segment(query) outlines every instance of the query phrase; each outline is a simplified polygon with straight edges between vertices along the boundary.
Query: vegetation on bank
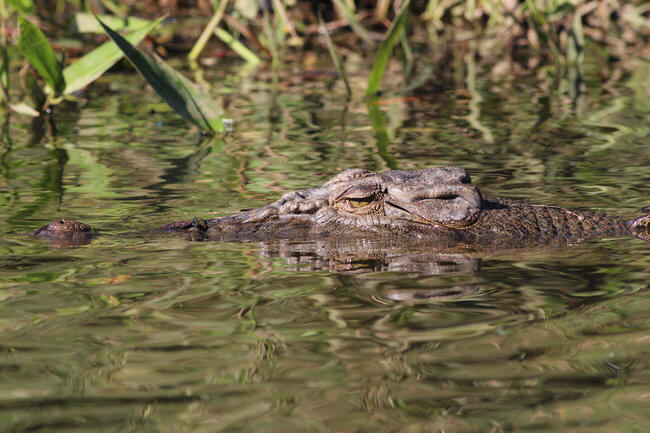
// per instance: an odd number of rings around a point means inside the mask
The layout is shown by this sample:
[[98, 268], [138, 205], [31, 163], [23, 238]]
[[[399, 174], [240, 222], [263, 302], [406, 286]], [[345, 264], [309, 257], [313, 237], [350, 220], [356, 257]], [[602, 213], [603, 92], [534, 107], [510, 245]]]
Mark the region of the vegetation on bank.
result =
[[[197, 89], [186, 77], [169, 66], [162, 58], [172, 56], [186, 56], [188, 65], [194, 66], [226, 49], [254, 67], [277, 69], [302, 53], [314, 50], [328, 50], [335, 68], [350, 94], [343, 58], [352, 51], [362, 52], [375, 61], [368, 75], [365, 96], [374, 99], [381, 91], [381, 81], [392, 54], [401, 60], [409, 91], [417, 87], [418, 79], [412, 74], [422, 52], [432, 61], [443, 61], [450, 51], [470, 47], [474, 56], [485, 58], [534, 59], [536, 64], [550, 63], [568, 75], [579, 75], [585, 43], [598, 44], [604, 48], [612, 60], [632, 54], [650, 58], [650, 4], [644, 1], [532, 0], [343, 0], [321, 1], [279, 0], [145, 1], [64, 1], [0, 0], [0, 16], [2, 23], [0, 62], [0, 99], [5, 107], [21, 114], [37, 116], [65, 99], [72, 98], [126, 56], [149, 84], [177, 113], [206, 132], [218, 132], [224, 129], [221, 110], [211, 98]], [[63, 41], [82, 41], [81, 49], [63, 48]], [[148, 35], [147, 49], [135, 48]]]

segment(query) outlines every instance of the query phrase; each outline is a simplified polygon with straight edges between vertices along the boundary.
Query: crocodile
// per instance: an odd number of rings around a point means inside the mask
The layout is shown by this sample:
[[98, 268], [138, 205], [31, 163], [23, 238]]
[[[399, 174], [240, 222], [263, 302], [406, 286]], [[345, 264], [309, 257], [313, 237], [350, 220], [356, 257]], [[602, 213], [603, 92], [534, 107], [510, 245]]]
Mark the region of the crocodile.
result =
[[[219, 218], [174, 221], [159, 228], [157, 232], [183, 232], [192, 240], [247, 241], [273, 242], [281, 240], [299, 242], [315, 240], [337, 243], [366, 241], [386, 245], [414, 246], [489, 251], [540, 246], [564, 246], [591, 239], [618, 236], [633, 236], [650, 241], [650, 207], [640, 209], [647, 215], [631, 220], [618, 219], [602, 213], [527, 202], [482, 194], [464, 169], [457, 167], [437, 167], [418, 170], [391, 170], [380, 173], [359, 169], [348, 169], [336, 175], [320, 187], [289, 192], [271, 204]], [[86, 243], [94, 234], [87, 224], [63, 219], [51, 223], [35, 231], [34, 236], [59, 243]]]

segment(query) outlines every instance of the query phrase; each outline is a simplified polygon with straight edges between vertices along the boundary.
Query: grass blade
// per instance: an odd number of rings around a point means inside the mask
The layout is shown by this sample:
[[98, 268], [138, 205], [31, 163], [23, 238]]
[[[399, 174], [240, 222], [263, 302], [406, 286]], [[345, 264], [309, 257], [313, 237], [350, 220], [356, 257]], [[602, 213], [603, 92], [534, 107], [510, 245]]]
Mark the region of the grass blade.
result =
[[342, 79], [345, 85], [346, 91], [349, 99], [351, 93], [351, 88], [348, 80], [342, 65], [336, 53], [335, 48], [332, 42], [328, 31], [324, 24], [321, 16], [319, 14], [319, 23], [321, 31], [325, 38], [327, 45], [331, 58], [340, 78]]
[[227, 31], [217, 27], [214, 31], [215, 35], [223, 42], [229, 46], [232, 50], [249, 63], [254, 65], [258, 65], [261, 61], [259, 57], [242, 43], [236, 39], [229, 33]]
[[404, 77], [410, 77], [413, 67], [414, 55], [407, 37], [406, 27], [404, 27], [399, 33], [400, 44], [402, 52], [404, 56]]
[[343, 14], [343, 16], [348, 22], [356, 34], [366, 43], [371, 46], [375, 44], [370, 34], [357, 18], [353, 11], [349, 8], [347, 4], [340, 0], [334, 0], [334, 3], [339, 9]]
[[60, 94], [65, 87], [65, 83], [62, 72], [62, 67], [45, 36], [35, 25], [21, 17], [19, 18], [20, 28], [20, 38], [18, 44], [19, 49], [46, 82], [50, 88], [54, 90], [56, 94]]
[[391, 53], [394, 45], [399, 35], [404, 28], [408, 19], [408, 13], [410, 0], [406, 0], [402, 5], [400, 10], [388, 31], [386, 37], [382, 43], [375, 57], [375, 60], [368, 80], [368, 84], [366, 92], [366, 96], [376, 96]]
[[569, 31], [568, 46], [566, 55], [568, 64], [573, 66], [582, 64], [584, 55], [584, 37], [581, 20], [581, 16], [576, 12], [574, 16], [572, 25]]
[[[101, 20], [115, 31], [134, 31], [142, 28], [150, 23], [152, 21], [134, 17], [127, 17], [123, 18], [109, 15], [99, 15]], [[75, 14], [73, 25], [75, 30], [80, 33], [90, 33], [101, 34], [105, 32], [92, 13], [79, 12]]]
[[225, 12], [229, 0], [221, 0], [220, 4], [216, 8], [215, 12], [205, 28], [188, 55], [188, 59], [193, 62], [196, 61], [201, 52], [204, 48], [210, 36], [216, 28], [221, 20]]
[[152, 87], [163, 99], [166, 103], [185, 119], [195, 124], [204, 131], [218, 132], [224, 129], [220, 113], [220, 107], [207, 96], [199, 92], [189, 80], [169, 66], [156, 56], [150, 57], [133, 46], [121, 36], [105, 25], [99, 18], [99, 22], [110, 37], [124, 53], [134, 66]]
[[583, 92], [583, 77], [584, 43], [584, 36], [581, 21], [581, 15], [575, 11], [572, 25], [569, 31], [567, 44], [566, 55], [567, 79], [569, 86], [569, 96], [574, 102], [575, 108], [579, 110], [580, 96]]
[[265, 10], [263, 16], [263, 30], [266, 41], [267, 47], [271, 54], [272, 60], [272, 68], [275, 72], [279, 69], [280, 63], [280, 58], [279, 49], [277, 44], [277, 40], [273, 26], [270, 19], [268, 11]]
[[370, 46], [374, 45], [374, 42], [370, 34], [367, 29], [363, 26], [354, 13], [346, 3], [340, 0], [333, 0], [334, 4], [340, 9], [344, 17], [348, 22], [352, 28], [354, 32]]
[[[69, 94], [80, 90], [99, 77], [123, 57], [123, 53], [114, 42], [109, 41], [96, 48], [88, 53], [71, 65], [65, 68], [63, 72], [63, 76], [65, 80], [66, 86], [63, 92], [65, 94]], [[132, 32], [123, 37], [130, 43], [136, 45], [153, 29], [161, 22], [163, 18], [159, 19], [138, 30]]]
[[285, 19], [286, 15], [283, 8], [282, 3], [278, 0], [272, 0], [274, 11], [273, 15], [274, 17], [274, 33], [276, 44], [279, 50], [279, 58], [283, 58], [286, 46], [286, 39], [285, 30], [289, 24], [287, 20]]
[[526, 0], [526, 5], [531, 17], [529, 20], [534, 31], [538, 39], [550, 49], [554, 60], [557, 64], [561, 64], [561, 57], [559, 48], [556, 44], [550, 29], [552, 29], [548, 19], [544, 14], [540, 12], [534, 0]]

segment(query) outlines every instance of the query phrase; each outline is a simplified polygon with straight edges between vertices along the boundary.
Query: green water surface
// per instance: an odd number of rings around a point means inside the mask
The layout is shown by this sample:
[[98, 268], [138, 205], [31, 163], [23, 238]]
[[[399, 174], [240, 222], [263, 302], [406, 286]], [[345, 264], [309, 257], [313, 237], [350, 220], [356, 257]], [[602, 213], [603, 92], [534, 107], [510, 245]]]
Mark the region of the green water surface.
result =
[[[4, 115], [0, 156], [0, 430], [15, 432], [505, 432], [650, 432], [650, 244], [635, 238], [606, 239], [550, 250], [511, 252], [471, 257], [461, 254], [433, 255], [426, 251], [324, 254], [318, 245], [294, 243], [275, 245], [190, 242], [179, 237], [150, 236], [140, 231], [176, 219], [219, 216], [266, 203], [293, 189], [317, 186], [343, 168], [404, 169], [448, 165], [464, 166], [484, 193], [578, 208], [596, 209], [629, 219], [650, 200], [650, 64], [639, 60], [618, 66], [587, 64], [579, 97], [563, 77], [556, 81], [538, 70], [514, 74], [460, 60], [451, 70], [439, 69], [416, 91], [389, 94], [368, 105], [360, 96], [346, 103], [342, 84], [325, 75], [284, 70], [276, 78], [264, 73], [242, 73], [238, 64], [205, 74], [220, 87], [212, 92], [234, 123], [226, 137], [203, 138], [166, 109], [135, 74], [114, 75], [94, 85], [81, 102], [59, 106], [49, 121]], [[60, 216], [85, 221], [99, 232], [89, 245], [60, 249], [24, 234]], [[386, 77], [386, 87], [397, 89], [403, 84], [398, 75]], [[362, 88], [364, 76], [351, 74], [352, 87]], [[608, 79], [600, 72], [602, 67], [614, 68]]]

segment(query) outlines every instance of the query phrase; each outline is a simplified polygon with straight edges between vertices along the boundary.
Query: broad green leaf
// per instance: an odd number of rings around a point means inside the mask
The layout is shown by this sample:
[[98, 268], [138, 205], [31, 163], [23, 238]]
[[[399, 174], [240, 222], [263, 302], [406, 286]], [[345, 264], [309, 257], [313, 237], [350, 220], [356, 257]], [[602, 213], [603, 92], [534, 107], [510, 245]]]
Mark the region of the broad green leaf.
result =
[[156, 56], [150, 57], [133, 46], [121, 36], [112, 30], [99, 19], [98, 20], [109, 36], [120, 48], [135, 67], [157, 93], [180, 115], [187, 120], [195, 124], [200, 128], [207, 131], [218, 132], [224, 129], [220, 113], [220, 107], [206, 95], [199, 92], [189, 80], [169, 66]]
[[410, 0], [406, 0], [402, 5], [389, 30], [376, 55], [372, 70], [369, 76], [366, 96], [373, 96], [377, 94], [384, 73], [391, 53], [394, 45], [400, 33], [404, 28], [408, 19], [408, 13]]
[[[100, 46], [88, 53], [71, 65], [64, 69], [63, 74], [66, 85], [63, 94], [70, 94], [83, 88], [99, 77], [123, 57], [123, 53], [114, 42], [110, 41]], [[129, 42], [136, 45], [152, 30], [164, 19], [162, 17], [138, 30], [132, 32], [123, 37]]]
[[[99, 15], [100, 19], [115, 31], [132, 31], [143, 28], [145, 26], [151, 23], [151, 21], [135, 17], [128, 17], [122, 18], [109, 15]], [[98, 23], [93, 14], [80, 12], [75, 14], [74, 21], [75, 30], [80, 33], [93, 33], [100, 34], [105, 32], [99, 23]]]
[[21, 17], [19, 18], [20, 26], [20, 38], [18, 44], [20, 50], [30, 62], [34, 68], [43, 78], [50, 88], [54, 90], [56, 94], [60, 94], [65, 87], [65, 83], [62, 72], [62, 67], [45, 36], [35, 25]]
[[33, 0], [8, 0], [8, 3], [16, 10], [20, 13], [25, 15], [34, 13], [36, 9]]

